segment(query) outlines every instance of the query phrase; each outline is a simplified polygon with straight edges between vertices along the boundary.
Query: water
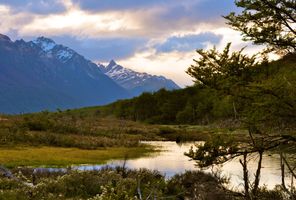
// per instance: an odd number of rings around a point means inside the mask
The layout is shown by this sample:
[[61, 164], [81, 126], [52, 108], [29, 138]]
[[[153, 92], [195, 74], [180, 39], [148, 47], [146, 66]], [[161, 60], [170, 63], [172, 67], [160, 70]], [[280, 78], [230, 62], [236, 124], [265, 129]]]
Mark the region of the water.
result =
[[[86, 165], [74, 166], [73, 169], [84, 170], [97, 170], [107, 165], [112, 167], [117, 166], [123, 166], [125, 162], [125, 167], [132, 169], [146, 168], [152, 170], [158, 170], [168, 178], [176, 174], [185, 172], [187, 170], [200, 170], [196, 165], [195, 161], [192, 160], [183, 154], [186, 152], [194, 145], [194, 142], [179, 144], [175, 142], [161, 141], [153, 141], [149, 142], [143, 142], [153, 146], [157, 149], [162, 151], [153, 153], [148, 156], [136, 159], [127, 159], [126, 161], [120, 160], [110, 160], [107, 164], [103, 165]], [[261, 172], [261, 177], [260, 184], [261, 186], [265, 185], [267, 188], [272, 189], [276, 185], [281, 183], [281, 178], [280, 163], [279, 156], [274, 154], [270, 155], [267, 154], [263, 156], [263, 160]], [[242, 171], [242, 167], [239, 162], [239, 158], [232, 160], [219, 167], [221, 171], [222, 175], [225, 175], [230, 178], [230, 183], [228, 187], [235, 190], [241, 190], [243, 187]], [[257, 169], [257, 165], [256, 158], [252, 158], [248, 163], [249, 171], [250, 176], [253, 177]], [[215, 171], [219, 168], [217, 166], [213, 169], [203, 169], [204, 171], [209, 172]], [[287, 178], [287, 183], [289, 183], [289, 178]]]
[[[178, 144], [176, 142], [160, 141], [152, 141], [150, 142], [145, 142], [145, 143], [153, 146], [162, 151], [150, 154], [148, 157], [144, 157], [136, 159], [128, 159], [125, 164], [126, 167], [133, 169], [146, 168], [152, 170], [158, 170], [167, 177], [170, 177], [178, 173], [182, 173], [188, 170], [200, 170], [196, 165], [195, 161], [192, 160], [183, 154], [186, 152], [195, 144], [192, 142], [188, 143]], [[272, 155], [265, 154], [263, 158], [261, 173], [261, 177], [260, 184], [261, 186], [265, 185], [267, 188], [272, 189], [276, 185], [281, 183], [281, 178], [280, 163], [279, 156], [274, 154]], [[209, 169], [203, 169], [204, 171], [209, 172], [215, 171], [220, 168], [222, 175], [226, 176], [230, 178], [229, 188], [240, 190], [243, 186], [242, 171], [242, 167], [239, 161], [239, 157], [228, 162], [221, 166]], [[257, 167], [257, 163], [256, 156], [252, 156], [255, 157], [249, 161], [248, 165], [249, 169], [249, 173], [251, 177], [255, 174]], [[96, 170], [101, 168], [106, 165], [84, 165], [82, 166], [77, 166], [74, 168], [81, 170]], [[125, 161], [121, 160], [108, 161], [107, 165], [111, 166], [122, 166]], [[287, 181], [290, 179], [288, 177]]]
[[[127, 161], [121, 160], [112, 160], [107, 163], [108, 166], [122, 166], [125, 162], [125, 166], [131, 169], [135, 169], [146, 168], [152, 170], [157, 170], [168, 177], [170, 177], [178, 173], [186, 172], [184, 170], [196, 170], [196, 168], [193, 161], [190, 161], [188, 157], [184, 156], [184, 152], [189, 150], [193, 143], [187, 143], [179, 145], [175, 142], [168, 142], [155, 141], [151, 142], [142, 142], [154, 146], [158, 150], [160, 150], [160, 152], [153, 153], [148, 156], [136, 159], [128, 159]], [[106, 165], [85, 165], [76, 167], [76, 169], [83, 170], [94, 170], [99, 169]]]

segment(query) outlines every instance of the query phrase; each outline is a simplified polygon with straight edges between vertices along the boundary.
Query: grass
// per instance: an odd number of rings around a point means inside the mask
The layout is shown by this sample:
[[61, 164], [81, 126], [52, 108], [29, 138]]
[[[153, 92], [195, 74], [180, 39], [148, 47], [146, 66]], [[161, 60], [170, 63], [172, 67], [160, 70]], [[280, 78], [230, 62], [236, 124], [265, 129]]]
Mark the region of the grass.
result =
[[[53, 113], [45, 112], [14, 116], [0, 116], [0, 163], [6, 167], [29, 166], [65, 166], [73, 164], [100, 164], [112, 159], [123, 159], [126, 155], [130, 158], [140, 157], [152, 150], [142, 146], [138, 141], [153, 140], [188, 141], [204, 141], [209, 139], [212, 135], [219, 134], [230, 134], [234, 136], [238, 134], [232, 134], [234, 130], [212, 126], [174, 125], [153, 125], [125, 120], [118, 119], [112, 116], [102, 116], [102, 111], [97, 107]], [[245, 133], [237, 130], [239, 133], [238, 141], [245, 137]]]
[[39, 147], [28, 147], [24, 146], [15, 148], [9, 147], [0, 147], [0, 163], [5, 166], [11, 168], [19, 166], [30, 166], [34, 167], [39, 166], [57, 166], [55, 167], [67, 166], [77, 164], [103, 164], [107, 161], [113, 159], [123, 159], [126, 157], [131, 158], [135, 158], [143, 156], [148, 154], [153, 151], [152, 149], [144, 146], [142, 147], [119, 147], [105, 148], [93, 150], [87, 150], [75, 148], [71, 148], [49, 147], [45, 146]]

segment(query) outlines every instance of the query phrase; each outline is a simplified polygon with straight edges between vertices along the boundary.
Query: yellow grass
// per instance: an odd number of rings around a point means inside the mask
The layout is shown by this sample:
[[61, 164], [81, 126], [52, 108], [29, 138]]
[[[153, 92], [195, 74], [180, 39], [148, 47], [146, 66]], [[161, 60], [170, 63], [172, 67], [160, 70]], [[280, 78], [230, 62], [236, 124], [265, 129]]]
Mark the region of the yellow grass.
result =
[[142, 156], [152, 151], [151, 149], [140, 147], [124, 148], [126, 147], [114, 148], [109, 148], [93, 150], [85, 150], [74, 148], [45, 147], [19, 147], [15, 148], [7, 147], [0, 147], [0, 164], [7, 167], [26, 166], [64, 166], [76, 164], [101, 164], [111, 159], [122, 159], [126, 157], [130, 158], [134, 158]]

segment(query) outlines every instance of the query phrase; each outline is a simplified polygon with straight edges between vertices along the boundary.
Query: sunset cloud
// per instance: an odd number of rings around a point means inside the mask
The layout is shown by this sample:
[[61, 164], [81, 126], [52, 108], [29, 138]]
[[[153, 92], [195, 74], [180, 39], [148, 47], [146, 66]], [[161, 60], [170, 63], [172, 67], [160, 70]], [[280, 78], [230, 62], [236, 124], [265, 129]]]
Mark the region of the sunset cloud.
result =
[[35, 18], [31, 23], [24, 25], [21, 30], [23, 34], [29, 35], [33, 32], [41, 34], [45, 33], [49, 35], [68, 34], [80, 37], [82, 36], [87, 37], [105, 37], [113, 35], [117, 35], [127, 33], [138, 29], [137, 22], [133, 20], [132, 16], [124, 13], [105, 13], [91, 14], [81, 10], [71, 10], [67, 12], [62, 14], [55, 14], [47, 16], [40, 16]]

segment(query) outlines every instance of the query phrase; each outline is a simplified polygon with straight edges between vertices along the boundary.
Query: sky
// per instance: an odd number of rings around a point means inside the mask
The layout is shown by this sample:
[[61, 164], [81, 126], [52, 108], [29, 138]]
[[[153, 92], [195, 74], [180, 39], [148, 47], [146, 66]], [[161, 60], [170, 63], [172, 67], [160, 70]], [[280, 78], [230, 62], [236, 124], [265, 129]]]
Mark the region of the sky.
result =
[[222, 50], [228, 42], [232, 42], [233, 51], [247, 46], [247, 53], [255, 52], [259, 48], [242, 41], [240, 33], [233, 30], [225, 23], [224, 16], [233, 11], [239, 11], [232, 0], [0, 0], [0, 33], [7, 35], [13, 40], [20, 39], [31, 40], [41, 36], [49, 37], [58, 43], [70, 47], [92, 61], [106, 64], [112, 59], [122, 66], [141, 72], [145, 72], [157, 75], [163, 75], [173, 80], [182, 87], [192, 85], [192, 78], [184, 71], [194, 63], [193, 59], [199, 58], [195, 49], [208, 49], [214, 46]]

